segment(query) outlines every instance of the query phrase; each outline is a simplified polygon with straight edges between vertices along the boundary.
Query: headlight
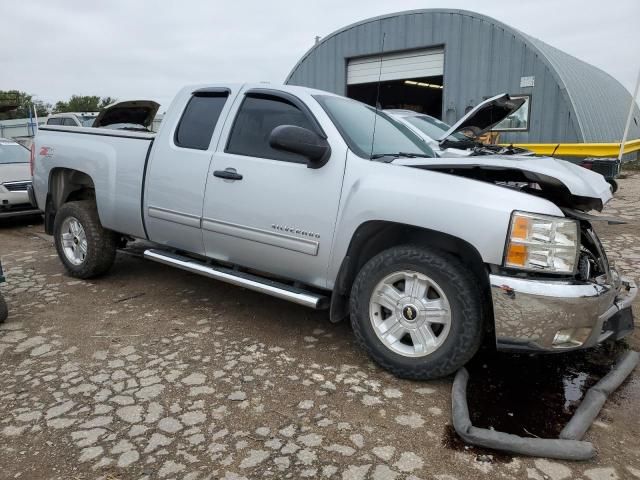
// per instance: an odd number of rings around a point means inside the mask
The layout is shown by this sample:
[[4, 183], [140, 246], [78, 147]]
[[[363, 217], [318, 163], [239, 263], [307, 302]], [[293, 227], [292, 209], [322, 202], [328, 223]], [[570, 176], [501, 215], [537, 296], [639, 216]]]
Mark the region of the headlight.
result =
[[550, 216], [516, 211], [512, 214], [511, 221], [504, 258], [504, 267], [535, 271], [541, 271], [570, 274], [574, 273], [577, 261], [578, 251], [579, 229], [577, 221], [563, 217]]

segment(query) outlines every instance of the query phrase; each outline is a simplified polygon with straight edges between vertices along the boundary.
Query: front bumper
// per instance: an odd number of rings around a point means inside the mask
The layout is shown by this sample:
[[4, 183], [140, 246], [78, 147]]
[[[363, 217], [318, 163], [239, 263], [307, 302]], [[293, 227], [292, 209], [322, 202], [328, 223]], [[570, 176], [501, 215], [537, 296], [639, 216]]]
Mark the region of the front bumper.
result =
[[30, 192], [31, 185], [29, 185], [26, 190], [22, 190], [14, 192], [10, 192], [6, 191], [0, 192], [0, 219], [19, 217], [29, 215], [36, 215], [42, 213], [33, 202]]
[[9, 208], [0, 209], [0, 219], [9, 218], [13, 218], [23, 216], [28, 216], [42, 214], [40, 210], [34, 208], [29, 204], [23, 204], [21, 205], [13, 206]]
[[510, 351], [547, 352], [564, 351], [590, 347], [610, 338], [620, 339], [633, 331], [633, 318], [631, 314], [631, 305], [637, 294], [636, 284], [631, 280], [612, 275], [616, 280], [614, 285], [584, 282], [544, 280], [491, 274], [490, 280], [494, 314], [497, 349]]
[[14, 217], [40, 214], [41, 213], [37, 207], [33, 205], [28, 189], [23, 191], [17, 191], [13, 192], [5, 191], [0, 191], [0, 219]]

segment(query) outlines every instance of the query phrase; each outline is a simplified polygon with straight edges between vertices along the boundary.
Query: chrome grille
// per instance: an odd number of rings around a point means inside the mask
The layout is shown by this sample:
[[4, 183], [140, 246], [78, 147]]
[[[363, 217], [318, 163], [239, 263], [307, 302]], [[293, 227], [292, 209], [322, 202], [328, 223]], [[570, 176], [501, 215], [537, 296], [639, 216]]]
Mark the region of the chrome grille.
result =
[[6, 182], [2, 184], [8, 191], [14, 192], [27, 191], [27, 187], [33, 183], [30, 181], [17, 181], [15, 182]]

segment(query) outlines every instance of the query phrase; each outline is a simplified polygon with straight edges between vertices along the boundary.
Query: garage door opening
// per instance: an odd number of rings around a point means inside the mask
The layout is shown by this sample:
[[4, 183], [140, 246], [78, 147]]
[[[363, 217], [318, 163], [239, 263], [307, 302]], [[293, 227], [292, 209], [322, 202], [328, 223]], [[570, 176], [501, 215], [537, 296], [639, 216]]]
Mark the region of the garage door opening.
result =
[[[406, 109], [430, 115], [438, 119], [442, 118], [443, 76], [435, 76], [403, 80], [381, 81], [378, 107], [382, 109]], [[347, 96], [375, 107], [378, 94], [378, 82], [347, 86]]]
[[409, 109], [441, 119], [442, 113], [444, 62], [444, 50], [441, 46], [433, 48], [349, 59], [347, 66], [347, 96], [375, 107], [378, 94], [378, 82], [380, 85], [379, 108]]

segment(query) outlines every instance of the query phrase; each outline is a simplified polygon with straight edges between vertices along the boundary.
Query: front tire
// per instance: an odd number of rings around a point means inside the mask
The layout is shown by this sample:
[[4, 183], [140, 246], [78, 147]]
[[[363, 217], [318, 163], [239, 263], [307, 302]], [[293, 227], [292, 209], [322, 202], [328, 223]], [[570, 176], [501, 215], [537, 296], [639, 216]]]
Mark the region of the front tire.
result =
[[353, 284], [350, 303], [352, 325], [357, 342], [375, 362], [398, 377], [423, 380], [437, 378], [452, 374], [472, 358], [481, 344], [483, 331], [482, 297], [475, 275], [455, 257], [447, 253], [415, 246], [399, 246], [384, 251], [372, 258], [359, 272]]
[[109, 270], [115, 259], [118, 237], [114, 232], [104, 229], [100, 222], [95, 202], [90, 200], [67, 202], [57, 211], [54, 223], [54, 237], [56, 249], [61, 260], [70, 275], [79, 278], [86, 279], [102, 275]]

